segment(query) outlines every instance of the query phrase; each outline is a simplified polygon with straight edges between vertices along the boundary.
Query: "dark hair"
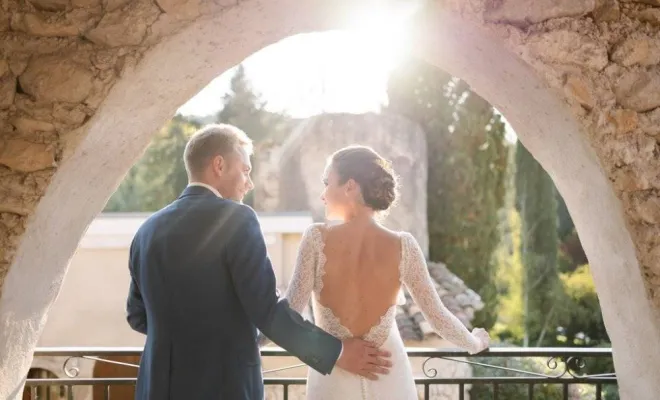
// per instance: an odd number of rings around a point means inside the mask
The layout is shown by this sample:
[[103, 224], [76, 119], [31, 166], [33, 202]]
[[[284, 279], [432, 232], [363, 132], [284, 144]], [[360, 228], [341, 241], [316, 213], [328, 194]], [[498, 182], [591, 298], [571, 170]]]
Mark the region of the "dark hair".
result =
[[369, 207], [377, 211], [384, 211], [390, 208], [397, 197], [397, 180], [389, 162], [370, 147], [354, 145], [340, 149], [331, 156], [331, 165], [339, 176], [340, 185], [352, 178], [360, 187], [364, 202]]

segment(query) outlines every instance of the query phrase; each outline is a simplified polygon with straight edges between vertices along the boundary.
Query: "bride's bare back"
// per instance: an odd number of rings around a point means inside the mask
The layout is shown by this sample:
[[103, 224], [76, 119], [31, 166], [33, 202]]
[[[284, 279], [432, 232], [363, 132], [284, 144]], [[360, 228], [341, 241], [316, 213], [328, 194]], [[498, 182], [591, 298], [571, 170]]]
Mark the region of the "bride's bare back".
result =
[[332, 311], [344, 327], [357, 337], [361, 337], [367, 334], [369, 330], [380, 322], [380, 318], [395, 304], [401, 284], [400, 280], [401, 240], [397, 234], [372, 223], [367, 225], [355, 224], [347, 224], [331, 227], [322, 227], [321, 231], [324, 244], [325, 263], [319, 302]]

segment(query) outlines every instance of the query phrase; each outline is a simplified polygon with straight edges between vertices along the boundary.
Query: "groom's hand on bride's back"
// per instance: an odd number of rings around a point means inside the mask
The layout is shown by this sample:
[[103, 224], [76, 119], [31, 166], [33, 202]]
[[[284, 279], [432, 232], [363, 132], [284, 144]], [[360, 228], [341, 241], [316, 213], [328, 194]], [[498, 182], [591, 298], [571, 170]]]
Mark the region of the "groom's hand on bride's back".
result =
[[339, 367], [349, 372], [360, 375], [371, 380], [378, 380], [378, 374], [388, 374], [392, 364], [389, 359], [391, 355], [388, 351], [381, 350], [376, 346], [370, 343], [357, 338], [350, 338], [342, 341], [343, 349], [341, 355], [336, 364]]

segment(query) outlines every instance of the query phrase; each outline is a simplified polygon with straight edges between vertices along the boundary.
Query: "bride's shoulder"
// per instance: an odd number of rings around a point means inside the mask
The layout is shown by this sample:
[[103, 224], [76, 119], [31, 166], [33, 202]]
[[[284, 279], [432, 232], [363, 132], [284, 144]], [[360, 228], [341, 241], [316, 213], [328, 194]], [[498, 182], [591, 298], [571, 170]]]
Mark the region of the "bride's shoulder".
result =
[[409, 235], [409, 233], [405, 231], [399, 231], [391, 229], [382, 225], [379, 225], [379, 230], [384, 234], [391, 237], [395, 238], [399, 238], [399, 239], [407, 235]]
[[309, 225], [306, 229], [304, 234], [313, 236], [316, 235], [323, 235], [327, 229], [327, 225], [324, 223], [314, 223]]
[[394, 233], [403, 241], [415, 241], [415, 239], [411, 232], [405, 231], [399, 231]]

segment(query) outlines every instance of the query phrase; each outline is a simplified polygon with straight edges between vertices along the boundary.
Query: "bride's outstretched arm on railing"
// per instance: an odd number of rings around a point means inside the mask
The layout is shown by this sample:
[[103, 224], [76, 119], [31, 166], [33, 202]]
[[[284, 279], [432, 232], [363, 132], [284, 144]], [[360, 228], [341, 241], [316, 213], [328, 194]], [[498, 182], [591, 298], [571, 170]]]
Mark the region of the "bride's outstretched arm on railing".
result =
[[449, 341], [473, 354], [488, 348], [488, 335], [485, 330], [478, 328], [471, 333], [456, 316], [448, 310], [439, 297], [429, 273], [425, 258], [419, 245], [411, 234], [405, 234], [402, 241], [403, 272], [402, 272], [403, 282], [406, 286], [425, 317], [436, 332]]

